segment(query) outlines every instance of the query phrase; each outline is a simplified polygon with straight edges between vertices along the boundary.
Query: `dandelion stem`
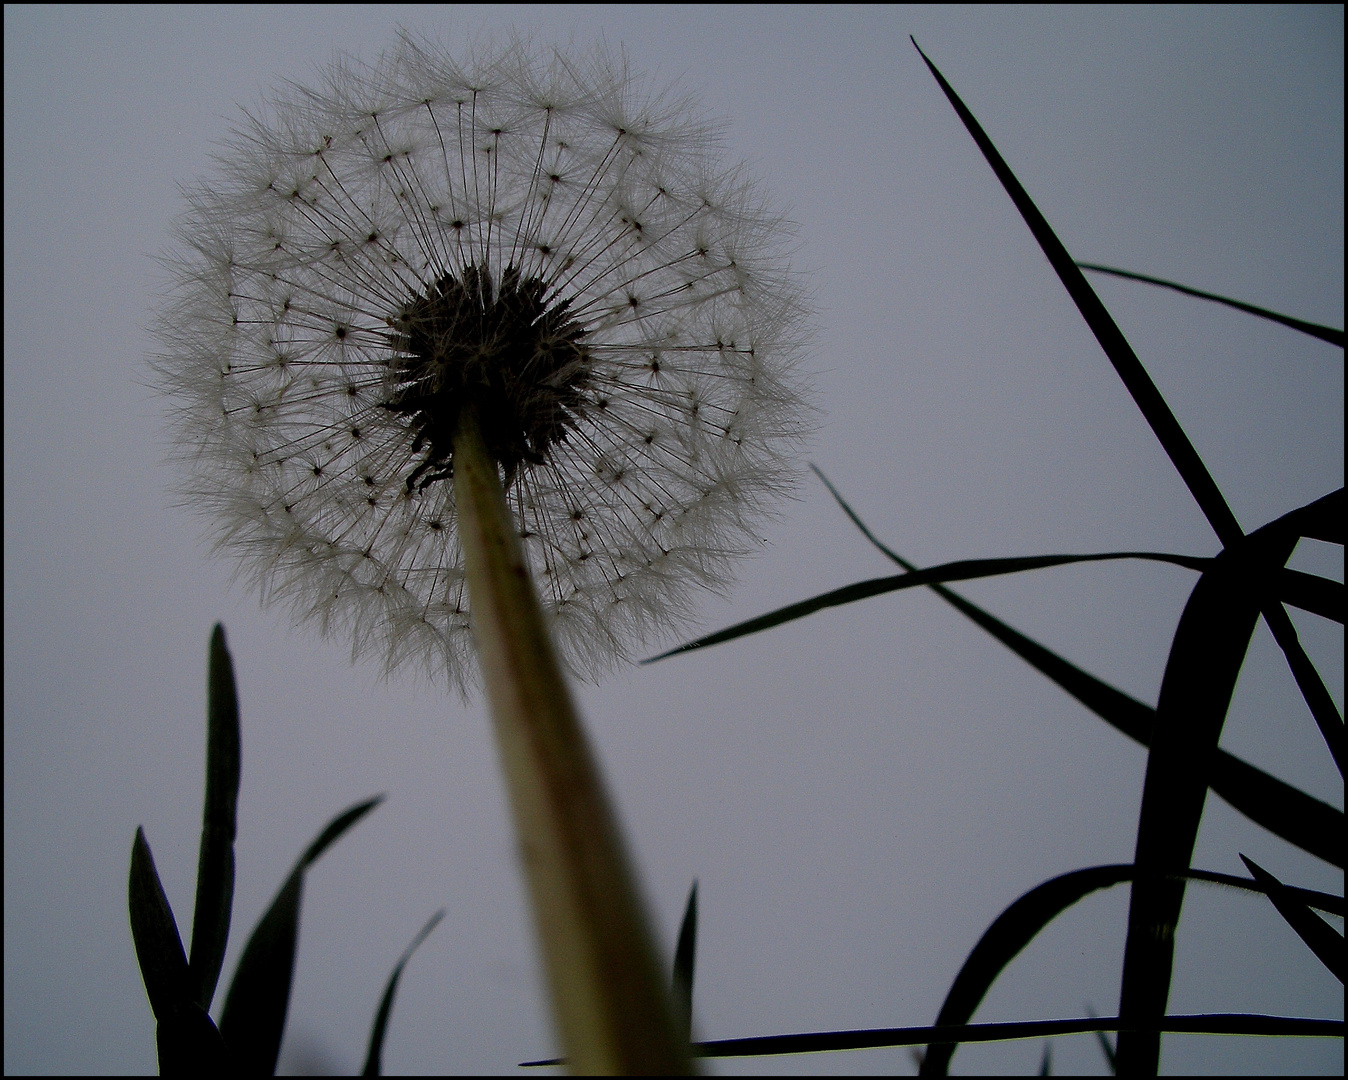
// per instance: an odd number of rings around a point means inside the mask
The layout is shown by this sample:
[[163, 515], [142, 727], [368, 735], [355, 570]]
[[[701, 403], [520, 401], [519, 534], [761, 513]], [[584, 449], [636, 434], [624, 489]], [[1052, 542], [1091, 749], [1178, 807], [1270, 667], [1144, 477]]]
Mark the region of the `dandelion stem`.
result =
[[674, 1022], [667, 989], [613, 813], [545, 627], [495, 461], [490, 457], [472, 408], [464, 408], [454, 439], [454, 490], [470, 593], [472, 627], [492, 713], [551, 993], [554, 1019], [571, 1071], [581, 1074], [691, 1074], [690, 1048]]

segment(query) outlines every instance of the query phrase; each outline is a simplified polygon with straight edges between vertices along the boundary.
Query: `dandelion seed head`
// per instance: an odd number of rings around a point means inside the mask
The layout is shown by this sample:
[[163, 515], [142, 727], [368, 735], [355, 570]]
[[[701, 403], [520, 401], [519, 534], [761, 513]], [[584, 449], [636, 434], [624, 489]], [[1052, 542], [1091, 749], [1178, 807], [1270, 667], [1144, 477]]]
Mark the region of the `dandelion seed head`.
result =
[[653, 91], [610, 52], [573, 56], [510, 39], [458, 63], [440, 47], [405, 34], [374, 66], [340, 59], [313, 89], [292, 85], [245, 118], [217, 154], [216, 176], [190, 189], [165, 262], [172, 287], [156, 322], [155, 380], [168, 397], [184, 500], [205, 517], [217, 548], [272, 601], [394, 668], [410, 661], [464, 690], [472, 678], [469, 606], [452, 489], [454, 432], [465, 407], [473, 410], [500, 475], [561, 653], [577, 673], [590, 676], [685, 623], [697, 588], [720, 589], [795, 476], [792, 457], [813, 419], [799, 367], [809, 320], [802, 287], [789, 268], [790, 229], [743, 169], [723, 163], [717, 131], [688, 99]]

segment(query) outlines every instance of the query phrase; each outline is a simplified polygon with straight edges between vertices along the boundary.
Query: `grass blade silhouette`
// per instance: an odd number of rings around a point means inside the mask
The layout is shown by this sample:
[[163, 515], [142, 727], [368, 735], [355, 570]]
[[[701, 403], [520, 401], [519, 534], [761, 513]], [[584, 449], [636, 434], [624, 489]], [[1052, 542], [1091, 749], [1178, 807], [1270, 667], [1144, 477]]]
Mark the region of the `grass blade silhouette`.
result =
[[[1287, 660], [1295, 679], [1342, 776], [1345, 765], [1344, 730], [1343, 720], [1321, 678], [1302, 647], [1289, 617], [1280, 605], [1266, 598], [1262, 612]], [[1343, 545], [1345, 519], [1348, 515], [1348, 499], [1341, 488], [1284, 516], [1265, 528], [1277, 527], [1289, 531], [1297, 537], [1310, 537]]]
[[[1106, 1034], [1102, 1030], [1094, 1033], [1111, 1075], [1117, 1074], [1115, 1051]], [[1088, 1005], [1087, 1014], [1093, 1017], [1097, 1014]]]
[[1079, 268], [1089, 271], [1147, 283], [1166, 288], [1191, 296], [1218, 303], [1280, 324], [1342, 348], [1344, 347], [1344, 331], [1294, 318], [1258, 306], [1155, 277], [1093, 263], [1077, 262]]
[[[1201, 572], [1211, 561], [1206, 558], [1166, 553], [1129, 551], [1118, 552], [961, 560], [919, 570], [914, 566], [906, 573], [854, 583], [783, 607], [675, 647], [641, 662], [652, 663], [675, 655], [721, 644], [805, 617], [818, 611], [901, 590], [1049, 568], [1077, 563], [1135, 559], [1168, 563]], [[1279, 586], [1290, 581], [1289, 592], [1306, 603], [1295, 605], [1333, 618], [1336, 601], [1341, 607], [1342, 587], [1339, 583], [1299, 573], [1295, 578], [1279, 577]], [[1297, 572], [1283, 570], [1286, 576]]]
[[1348, 516], [1348, 501], [1345, 496], [1345, 489], [1341, 488], [1292, 513], [1294, 524], [1301, 536], [1343, 546], [1345, 542], [1345, 520]]
[[[936, 1020], [937, 1027], [951, 1028], [967, 1023], [1000, 973], [1044, 927], [1065, 910], [1093, 892], [1132, 880], [1136, 872], [1133, 864], [1114, 864], [1081, 869], [1057, 876], [1033, 888], [1009, 905], [981, 936], [954, 980]], [[1254, 893], [1266, 893], [1263, 884], [1226, 874], [1192, 870], [1180, 877]], [[925, 1075], [945, 1075], [957, 1044], [939, 1043], [927, 1047], [921, 1071]], [[1339, 914], [1344, 910], [1344, 898], [1303, 889], [1294, 895], [1294, 901]]]
[[1012, 200], [1156, 436], [1225, 547], [1240, 539], [1242, 530], [1207, 469], [1134, 352], [1070, 255], [964, 103], [914, 39], [912, 42]]
[[694, 880], [688, 898], [677, 941], [673, 967], [673, 1002], [677, 1020], [681, 1023], [684, 1036], [691, 1041], [692, 1003], [697, 933], [698, 909], [698, 882]]
[[[1199, 579], [1180, 617], [1161, 685], [1144, 782], [1134, 861], [1139, 870], [1132, 886], [1119, 1013], [1130, 1025], [1149, 1029], [1164, 1015], [1171, 979], [1175, 931], [1184, 895], [1182, 873], [1188, 869], [1208, 788], [1212, 764], [1233, 691], [1271, 578], [1282, 568], [1300, 537], [1282, 518], [1223, 549]], [[1160, 1034], [1150, 1031], [1121, 1032], [1117, 1052], [1120, 1072], [1152, 1075], [1158, 1070]]]
[[292, 979], [304, 875], [305, 871], [337, 838], [382, 801], [383, 795], [353, 805], [328, 824], [303, 853], [254, 931], [243, 952], [230, 987], [219, 1026], [220, 1032], [236, 1057], [240, 1072], [267, 1075], [274, 1074], [285, 1025]]
[[[966, 1024], [996, 977], [1049, 921], [1090, 893], [1132, 878], [1133, 866], [1125, 864], [1086, 868], [1059, 876], [1034, 888], [1010, 905], [985, 932], [969, 955], [948, 992], [936, 1021], [936, 1028], [950, 1028]], [[946, 1076], [957, 1043], [935, 1042], [927, 1047], [920, 1075]]]
[[408, 945], [393, 969], [387, 982], [375, 1015], [362, 1074], [366, 1076], [382, 1076], [382, 1050], [395, 993], [403, 970], [415, 951], [444, 917], [445, 911], [441, 909], [432, 916]]
[[133, 843], [128, 886], [130, 924], [138, 961], [152, 1009], [157, 1017], [170, 1013], [190, 997], [187, 961], [173, 914], [160, 880], [143, 828], [138, 827]]
[[1242, 854], [1241, 858], [1256, 881], [1266, 892], [1270, 900], [1285, 920], [1325, 966], [1343, 983], [1345, 972], [1345, 941], [1343, 935], [1337, 933], [1326, 923], [1312, 912], [1309, 906], [1296, 896], [1279, 880]]
[[[697, 1042], [692, 1047], [695, 1057], [718, 1058], [769, 1056], [905, 1046], [914, 1047], [941, 1039], [972, 1043], [995, 1042], [1097, 1032], [1130, 1030], [1118, 1017], [1093, 1017], [938, 1027], [931, 1026], [813, 1032]], [[1159, 1023], [1159, 1031], [1169, 1033], [1240, 1036], [1342, 1038], [1345, 1026], [1343, 1020], [1246, 1014], [1210, 1014], [1165, 1016]], [[521, 1062], [520, 1068], [565, 1065], [565, 1059], [553, 1058]]]
[[236, 684], [222, 624], [215, 624], [210, 640], [208, 666], [208, 720], [205, 792], [189, 968], [193, 997], [204, 1011], [210, 1009], [222, 966], [229, 933], [235, 874], [234, 847], [240, 774], [240, 734]]
[[785, 607], [676, 647], [641, 662], [650, 663], [681, 653], [722, 643], [796, 620], [824, 609], [891, 592], [948, 582], [970, 580], [1079, 563], [1133, 559], [1164, 562], [1200, 571], [1211, 561], [1205, 558], [1165, 553], [1128, 551], [1122, 552], [1015, 557], [991, 559], [961, 560], [920, 570], [914, 569], [902, 574], [855, 583]]
[[1283, 602], [1333, 621], [1343, 624], [1345, 609], [1345, 587], [1343, 583], [1290, 569], [1284, 568], [1278, 582], [1278, 596]]
[[[1210, 778], [1210, 788], [1239, 812], [1293, 844], [1343, 869], [1344, 813], [1219, 748]], [[1144, 746], [1149, 746], [1155, 721], [1155, 710], [1087, 673], [942, 585], [931, 585], [933, 591], [1112, 726]], [[1333, 504], [1318, 499], [1311, 512], [1294, 511], [1291, 525], [1302, 535], [1342, 544], [1342, 518], [1333, 517]], [[876, 548], [905, 570], [914, 571], [918, 568], [879, 540], [818, 467], [810, 465], [848, 517]]]
[[1096, 1031], [1095, 1034], [1102, 1053], [1106, 1060], [1107, 1065], [1111, 1074], [1117, 1074], [1116, 1054], [1113, 1046], [1109, 1041], [1107, 1035], [1103, 1032]]
[[1286, 658], [1295, 680], [1329, 749], [1342, 778], [1345, 770], [1344, 723], [1323, 680], [1302, 647], [1295, 629], [1284, 609], [1275, 603], [1264, 607], [1263, 615]]
[[[961, 1025], [957, 1027], [918, 1027], [825, 1032], [706, 1041], [694, 1044], [694, 1055], [701, 1057], [746, 1057], [920, 1045], [942, 1039], [956, 1039], [960, 1042], [994, 1042], [1103, 1031], [1133, 1030], [1117, 1017]], [[1166, 1016], [1156, 1025], [1162, 1033], [1280, 1037], [1343, 1037], [1344, 1020], [1273, 1016], [1257, 1014], [1204, 1014]], [[524, 1064], [558, 1064], [554, 1061]]]
[[138, 963], [156, 1021], [156, 1046], [161, 1075], [217, 1076], [227, 1074], [232, 1063], [219, 1032], [203, 1008], [194, 999], [188, 965], [174, 917], [163, 888], [142, 828], [138, 828], [133, 843], [128, 886], [130, 922]]

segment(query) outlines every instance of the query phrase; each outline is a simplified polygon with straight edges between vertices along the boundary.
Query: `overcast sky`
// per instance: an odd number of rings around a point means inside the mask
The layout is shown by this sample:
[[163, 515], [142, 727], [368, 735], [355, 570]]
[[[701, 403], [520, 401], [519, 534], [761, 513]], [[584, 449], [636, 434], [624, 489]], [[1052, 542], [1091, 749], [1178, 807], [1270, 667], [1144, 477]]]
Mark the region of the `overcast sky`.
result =
[[[201, 808], [206, 644], [214, 621], [225, 622], [239, 680], [243, 763], [233, 931], [216, 1011], [245, 939], [309, 838], [338, 810], [377, 791], [389, 796], [310, 872], [282, 1067], [356, 1072], [383, 981], [410, 937], [436, 908], [449, 913], [406, 970], [385, 1045], [387, 1072], [502, 1072], [554, 1050], [484, 704], [361, 664], [235, 585], [187, 512], [172, 507], [160, 405], [146, 386], [151, 310], [178, 185], [209, 173], [211, 148], [244, 106], [284, 79], [307, 80], [340, 49], [373, 60], [403, 24], [456, 46], [472, 31], [513, 26], [547, 43], [621, 43], [637, 69], [683, 85], [729, 125], [728, 145], [790, 210], [819, 314], [811, 357], [824, 419], [809, 452], [879, 536], [913, 561], [1139, 548], [1211, 556], [1218, 542], [907, 37], [912, 33], [968, 104], [1074, 256], [1159, 275], [1323, 323], [1343, 326], [1343, 8], [377, 8], [5, 7], [5, 1072], [152, 1072], [154, 1026], [126, 927], [126, 870], [133, 834], [143, 823], [184, 938], [189, 934]], [[931, 1023], [966, 954], [999, 911], [1043, 879], [1087, 865], [1131, 861], [1146, 755], [933, 595], [905, 592], [826, 612], [753, 638], [614, 675], [579, 695], [667, 951], [694, 877], [702, 899], [694, 1018], [703, 1038]], [[1103, 280], [1096, 287], [1206, 461], [1246, 531], [1343, 485], [1343, 352], [1266, 322], [1137, 283]], [[1104, 563], [1025, 574], [959, 590], [1080, 666], [1153, 704], [1192, 572], [1152, 563]], [[1170, 1009], [1343, 1017], [1342, 988], [1259, 898], [1193, 887], [1183, 908]], [[1041, 935], [1002, 975], [974, 1019], [1001, 1022], [1116, 1011], [1128, 896], [1122, 887], [1089, 897]], [[726, 597], [700, 603], [703, 633], [842, 584], [890, 572], [802, 462], [800, 490]], [[1344, 788], [1266, 628], [1258, 628], [1221, 745], [1340, 808]], [[1161, 1067], [1168, 1072], [1343, 1072], [1342, 1042], [1166, 1037]], [[1241, 851], [1289, 882], [1341, 892], [1342, 873], [1276, 840], [1212, 797], [1197, 844], [1196, 866], [1242, 875]], [[906, 1049], [713, 1064], [715, 1072], [912, 1072]], [[1293, 610], [1302, 638], [1343, 710], [1343, 629]], [[1036, 1071], [1040, 1042], [961, 1048], [954, 1071]], [[1093, 1037], [1057, 1040], [1055, 1072], [1104, 1072]], [[1343, 580], [1342, 549], [1306, 541], [1292, 564]]]

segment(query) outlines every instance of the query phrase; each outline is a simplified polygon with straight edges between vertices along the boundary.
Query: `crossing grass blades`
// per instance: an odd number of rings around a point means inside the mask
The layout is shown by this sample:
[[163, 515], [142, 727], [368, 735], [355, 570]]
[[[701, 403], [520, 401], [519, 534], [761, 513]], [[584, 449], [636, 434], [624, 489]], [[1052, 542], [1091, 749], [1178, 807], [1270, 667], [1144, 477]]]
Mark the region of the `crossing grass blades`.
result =
[[[145, 987], [157, 1024], [156, 1034], [160, 1075], [274, 1075], [289, 1003], [305, 872], [329, 846], [382, 801], [382, 795], [359, 802], [332, 819], [302, 854], [248, 940], [228, 992], [218, 1025], [209, 1014], [224, 959], [230, 924], [234, 882], [234, 845], [240, 772], [240, 729], [233, 667], [221, 625], [215, 626], [209, 646], [206, 786], [190, 957], [186, 954], [142, 827], [136, 830], [130, 863], [129, 906], [132, 935]], [[444, 915], [441, 910], [423, 926], [394, 967], [375, 1013], [363, 1074], [380, 1075], [384, 1037], [397, 985], [410, 956]]]
[[[919, 53], [1002, 184], [1223, 545], [1215, 558], [1136, 551], [960, 561], [920, 570], [877, 539], [821, 472], [816, 471], [850, 519], [903, 572], [854, 584], [782, 608], [679, 647], [653, 660], [757, 633], [824, 609], [903, 589], [929, 588], [1116, 729], [1149, 749], [1133, 864], [1081, 868], [1043, 883], [1016, 900], [990, 926], [963, 964], [932, 1027], [804, 1033], [694, 1044], [700, 1056], [749, 1056], [925, 1044], [921, 1073], [944, 1075], [959, 1043], [1095, 1032], [1118, 1032], [1117, 1049], [1099, 1035], [1110, 1066], [1121, 1074], [1156, 1074], [1162, 1033], [1343, 1037], [1342, 1020], [1233, 1014], [1167, 1016], [1175, 931], [1187, 883], [1215, 884], [1265, 895], [1316, 957], [1343, 982], [1345, 939], [1315, 912], [1344, 916], [1344, 898], [1288, 886], [1243, 855], [1250, 879], [1193, 869], [1190, 863], [1208, 789], [1259, 826], [1336, 867], [1344, 867], [1344, 813], [1219, 748], [1218, 740], [1253, 631], [1261, 615], [1273, 633], [1341, 776], [1344, 768], [1344, 725], [1330, 694], [1299, 642], [1285, 604], [1343, 624], [1344, 585], [1284, 566], [1302, 537], [1343, 546], [1346, 498], [1341, 488], [1246, 534], [1189, 439], [1082, 272], [1103, 273], [1157, 285], [1232, 307], [1343, 348], [1343, 332], [1147, 275], [1074, 261], [960, 98], [919, 47]], [[1155, 709], [1088, 674], [947, 588], [955, 582], [1076, 563], [1141, 558], [1185, 566], [1199, 575], [1176, 629]], [[1127, 883], [1131, 894], [1118, 1016], [1000, 1024], [968, 1023], [998, 973], [1054, 918], [1094, 891]]]

